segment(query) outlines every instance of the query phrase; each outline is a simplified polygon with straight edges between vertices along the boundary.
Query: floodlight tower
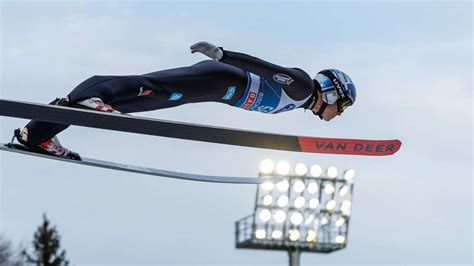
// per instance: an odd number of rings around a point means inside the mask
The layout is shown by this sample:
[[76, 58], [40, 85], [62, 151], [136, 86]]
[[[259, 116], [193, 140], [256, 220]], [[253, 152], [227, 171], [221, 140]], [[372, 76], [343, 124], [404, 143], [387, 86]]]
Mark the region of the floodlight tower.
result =
[[268, 178], [278, 176], [284, 179], [277, 183], [270, 181], [258, 185], [255, 203], [254, 213], [243, 218], [236, 222], [236, 248], [285, 250], [289, 253], [290, 266], [298, 266], [301, 252], [305, 251], [309, 252], [328, 253], [345, 248], [347, 244], [349, 221], [351, 215], [354, 169], [345, 170], [340, 176], [337, 167], [329, 167], [324, 171], [317, 163], [309, 168], [303, 163], [296, 164], [291, 172], [291, 165], [285, 161], [280, 161], [276, 164], [270, 160], [263, 160], [260, 165], [259, 177]]

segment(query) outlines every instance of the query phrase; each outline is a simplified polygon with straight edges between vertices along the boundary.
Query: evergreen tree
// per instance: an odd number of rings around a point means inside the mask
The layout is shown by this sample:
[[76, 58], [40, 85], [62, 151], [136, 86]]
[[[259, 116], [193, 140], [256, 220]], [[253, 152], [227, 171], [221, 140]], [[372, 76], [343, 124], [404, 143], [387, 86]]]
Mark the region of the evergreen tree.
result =
[[55, 226], [50, 226], [50, 223], [45, 214], [43, 214], [43, 223], [37, 230], [34, 235], [34, 239], [32, 243], [34, 248], [34, 255], [28, 254], [26, 250], [23, 250], [23, 254], [24, 254], [28, 263], [33, 263], [39, 266], [65, 266], [69, 265], [69, 261], [66, 258], [66, 251], [64, 250], [60, 252], [60, 237], [57, 231]]

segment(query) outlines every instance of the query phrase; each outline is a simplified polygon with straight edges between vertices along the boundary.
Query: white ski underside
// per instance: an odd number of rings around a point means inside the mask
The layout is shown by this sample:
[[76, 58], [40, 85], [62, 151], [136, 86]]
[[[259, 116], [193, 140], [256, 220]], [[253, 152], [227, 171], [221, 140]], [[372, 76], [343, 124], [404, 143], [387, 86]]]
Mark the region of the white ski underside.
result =
[[272, 178], [263, 178], [241, 177], [218, 176], [198, 175], [164, 170], [146, 167], [124, 164], [113, 162], [89, 158], [82, 158], [82, 161], [63, 158], [18, 149], [14, 148], [6, 147], [5, 144], [1, 144], [0, 149], [1, 150], [27, 155], [56, 160], [65, 162], [78, 164], [121, 171], [136, 173], [155, 176], [165, 177], [184, 180], [207, 182], [220, 183], [245, 184], [260, 184], [269, 181], [277, 182], [283, 179], [276, 177]]

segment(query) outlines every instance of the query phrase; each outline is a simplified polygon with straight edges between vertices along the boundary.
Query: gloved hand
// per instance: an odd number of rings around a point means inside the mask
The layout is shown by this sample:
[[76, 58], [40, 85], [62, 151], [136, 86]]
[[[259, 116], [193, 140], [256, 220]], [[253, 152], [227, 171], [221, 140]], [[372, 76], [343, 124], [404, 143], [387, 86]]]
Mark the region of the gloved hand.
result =
[[222, 59], [223, 55], [223, 53], [222, 49], [210, 43], [206, 42], [199, 42], [194, 44], [189, 48], [191, 49], [191, 53], [199, 52], [209, 57], [214, 60], [218, 60]]

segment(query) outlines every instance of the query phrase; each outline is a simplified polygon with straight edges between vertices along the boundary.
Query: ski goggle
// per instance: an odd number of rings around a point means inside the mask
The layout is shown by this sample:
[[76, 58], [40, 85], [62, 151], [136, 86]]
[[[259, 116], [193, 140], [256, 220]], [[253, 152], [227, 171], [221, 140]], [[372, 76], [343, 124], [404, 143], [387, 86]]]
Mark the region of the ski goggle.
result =
[[[350, 99], [346, 98], [347, 99], [341, 99], [337, 100], [337, 104], [338, 112], [339, 115], [343, 113], [346, 108], [352, 105], [352, 101]], [[316, 116], [318, 116], [322, 121], [322, 115], [324, 112], [324, 111], [328, 105], [328, 104], [324, 102], [320, 109], [317, 112], [313, 111], [311, 112]], [[312, 109], [312, 105], [313, 107], [315, 103], [310, 106], [310, 109]]]
[[350, 100], [350, 98], [345, 97], [347, 98], [338, 99], [337, 101], [338, 111], [339, 113], [343, 113], [345, 109], [346, 109], [353, 104], [352, 100]]

